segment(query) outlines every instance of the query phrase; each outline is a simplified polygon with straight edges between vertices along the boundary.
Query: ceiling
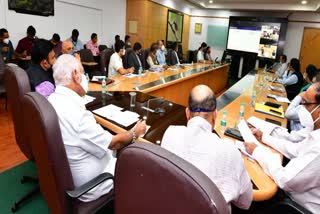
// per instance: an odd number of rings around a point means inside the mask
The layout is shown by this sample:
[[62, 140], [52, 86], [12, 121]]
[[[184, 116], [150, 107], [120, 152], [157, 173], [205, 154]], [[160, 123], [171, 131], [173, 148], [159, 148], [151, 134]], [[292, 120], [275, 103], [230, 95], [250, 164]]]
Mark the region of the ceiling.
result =
[[230, 10], [256, 10], [289, 11], [315, 11], [320, 12], [320, 0], [307, 0], [307, 4], [302, 4], [300, 0], [212, 0], [212, 3], [209, 2], [209, 0], [185, 0], [191, 3], [199, 8], [211, 9]]

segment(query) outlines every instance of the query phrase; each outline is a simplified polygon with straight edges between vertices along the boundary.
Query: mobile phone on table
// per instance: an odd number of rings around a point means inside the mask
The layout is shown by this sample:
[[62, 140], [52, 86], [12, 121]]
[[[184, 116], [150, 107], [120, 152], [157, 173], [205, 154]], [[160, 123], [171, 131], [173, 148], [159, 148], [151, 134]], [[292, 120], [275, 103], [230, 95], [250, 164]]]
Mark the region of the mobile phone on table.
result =
[[281, 105], [276, 103], [270, 102], [265, 102], [264, 105], [269, 106], [275, 108], [280, 108], [281, 106]]
[[225, 131], [224, 135], [225, 134], [226, 135], [234, 138], [241, 141], [245, 141], [244, 140], [239, 130], [237, 129], [228, 127]]
[[281, 126], [282, 125], [281, 122], [268, 118], [266, 118], [265, 121], [268, 122], [273, 123], [273, 124]]

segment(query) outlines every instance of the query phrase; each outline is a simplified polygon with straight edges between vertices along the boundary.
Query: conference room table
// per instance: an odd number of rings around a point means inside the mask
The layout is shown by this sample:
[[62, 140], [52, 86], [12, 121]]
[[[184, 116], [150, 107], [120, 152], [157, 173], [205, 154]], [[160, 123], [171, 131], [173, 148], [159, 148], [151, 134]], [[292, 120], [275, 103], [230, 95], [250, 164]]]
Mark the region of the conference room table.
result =
[[[113, 78], [114, 82], [106, 87], [108, 91], [139, 91], [157, 97], [162, 97], [165, 99], [181, 105], [186, 106], [188, 101], [189, 91], [195, 86], [201, 84], [207, 85], [217, 94], [227, 87], [228, 79], [228, 73], [229, 65], [227, 64], [220, 65], [220, 64], [209, 65], [199, 64], [188, 64], [183, 67], [177, 66], [170, 66], [167, 70], [160, 72], [152, 72], [148, 71], [140, 76], [136, 75], [119, 75]], [[90, 91], [101, 91], [101, 84], [97, 83], [90, 83], [89, 88]]]
[[[160, 142], [165, 131], [170, 125], [186, 125], [187, 121], [185, 115], [185, 105], [181, 105], [167, 99], [162, 98], [156, 98], [142, 90], [135, 90], [133, 81], [139, 81], [139, 79], [129, 81], [129, 80], [123, 77], [117, 77], [113, 85], [108, 88], [112, 96], [101, 93], [101, 85], [90, 83], [90, 90], [89, 95], [96, 97], [96, 100], [91, 103], [87, 104], [87, 108], [92, 111], [105, 105], [112, 104], [122, 107], [126, 110], [130, 110], [139, 113], [141, 120], [145, 115], [147, 118], [147, 125], [151, 125], [151, 127], [141, 141], [156, 143]], [[252, 72], [248, 74], [241, 80], [219, 97], [218, 96], [217, 102], [221, 101], [222, 105], [218, 108], [218, 113], [215, 128], [215, 132], [222, 138], [230, 138], [221, 133], [220, 121], [222, 117], [222, 112], [227, 110], [227, 127], [235, 127], [238, 120], [240, 105], [243, 101], [245, 104], [245, 112], [244, 119], [255, 116], [261, 119], [269, 118], [280, 122], [283, 127], [287, 127], [287, 120], [276, 117], [255, 112], [254, 108], [250, 105], [252, 92], [256, 87], [256, 97], [255, 102], [261, 102], [270, 101], [275, 103], [279, 102], [266, 97], [269, 92], [267, 86], [272, 85], [284, 88], [279, 84], [270, 82], [266, 79], [270, 79], [274, 76], [270, 73], [265, 74], [260, 71], [256, 74]], [[263, 201], [272, 198], [276, 193], [278, 188], [274, 181], [267, 175], [256, 161], [249, 159], [243, 155], [243, 159], [247, 170], [254, 186], [253, 197], [253, 201]], [[94, 114], [96, 121], [115, 134], [131, 129], [133, 125], [126, 127], [120, 125], [101, 116]], [[129, 91], [136, 91], [137, 95], [136, 100], [136, 106], [130, 109], [130, 100]], [[153, 110], [160, 107], [165, 109], [165, 113], [161, 114], [152, 113], [142, 108], [147, 106]], [[285, 92], [271, 92], [274, 94], [286, 96]], [[212, 72], [212, 67], [202, 66], [207, 67], [208, 71], [204, 70], [201, 72]], [[288, 105], [284, 103], [280, 103], [285, 111]], [[149, 78], [153, 80], [154, 75], [160, 75], [151, 73]], [[180, 96], [180, 92], [171, 93], [176, 96]], [[155, 90], [166, 86], [161, 86], [157, 85]], [[278, 152], [271, 148], [272, 152]], [[186, 72], [183, 68], [181, 72]]]

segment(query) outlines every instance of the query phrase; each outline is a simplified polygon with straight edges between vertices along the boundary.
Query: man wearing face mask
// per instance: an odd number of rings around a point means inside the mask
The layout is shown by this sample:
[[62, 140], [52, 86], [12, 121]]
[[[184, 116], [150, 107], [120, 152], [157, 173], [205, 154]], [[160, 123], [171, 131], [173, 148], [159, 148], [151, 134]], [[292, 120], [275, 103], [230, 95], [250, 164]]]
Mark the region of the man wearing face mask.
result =
[[130, 52], [128, 56], [128, 66], [129, 68], [133, 67], [134, 69], [134, 73], [137, 74], [138, 74], [140, 68], [144, 69], [140, 59], [139, 55], [142, 48], [142, 46], [139, 42], [135, 43], [133, 47], [133, 51]]
[[166, 58], [165, 53], [166, 55], [166, 49], [164, 45], [162, 40], [158, 40], [158, 45], [159, 49], [158, 47], [156, 54], [159, 65], [164, 65], [168, 64], [166, 62]]
[[[132, 130], [115, 135], [113, 135], [103, 129], [96, 121], [92, 113], [86, 110], [83, 98], [87, 89], [87, 81], [85, 75], [81, 72], [79, 62], [73, 56], [65, 54], [59, 57], [53, 67], [54, 74], [53, 75], [57, 86], [55, 91], [48, 99], [54, 108], [59, 118], [59, 122], [62, 136], [74, 183], [76, 187], [84, 184], [102, 173], [107, 172], [114, 174], [116, 159], [112, 155], [112, 150], [118, 150], [129, 144], [146, 131], [146, 126], [145, 122], [138, 122]], [[79, 198], [81, 201], [88, 202], [95, 200], [108, 193], [113, 187], [113, 181], [109, 180], [102, 183], [90, 191]]]
[[315, 83], [310, 87], [302, 97], [301, 105], [304, 107], [300, 111], [303, 125], [314, 128], [312, 130], [305, 139], [298, 143], [293, 143], [290, 141], [279, 139], [263, 133], [253, 128], [253, 133], [258, 140], [272, 147], [281, 153], [290, 160], [288, 164], [284, 167], [283, 167], [279, 156], [263, 146], [258, 146], [253, 143], [245, 143], [246, 149], [259, 163], [267, 174], [272, 177], [276, 184], [282, 189], [287, 192], [292, 199], [309, 210], [314, 213], [318, 213], [320, 209], [320, 124], [320, 83]]
[[119, 41], [117, 41], [115, 45], [115, 53], [113, 53], [110, 59], [109, 67], [108, 71], [109, 70], [108, 76], [110, 77], [114, 77], [120, 74], [122, 75], [132, 73], [134, 72], [134, 68], [129, 68], [127, 69], [123, 68], [123, 65], [122, 58], [125, 54], [126, 50], [125, 49], [125, 43], [121, 40]]
[[44, 39], [39, 39], [33, 44], [31, 52], [32, 62], [30, 66], [26, 71], [28, 75], [30, 83], [31, 89], [33, 91], [35, 91], [46, 97], [53, 93], [55, 89], [55, 83], [53, 77], [52, 70], [52, 66], [56, 60], [55, 55], [53, 44], [49, 41]]
[[16, 56], [24, 58], [31, 55], [31, 50], [32, 46], [35, 41], [36, 30], [33, 26], [29, 26], [27, 29], [27, 36], [19, 41], [19, 42], [15, 51]]
[[5, 62], [7, 63], [11, 61], [14, 51], [13, 46], [10, 40], [9, 39], [9, 34], [7, 30], [3, 28], [1, 29], [0, 30], [0, 52]]

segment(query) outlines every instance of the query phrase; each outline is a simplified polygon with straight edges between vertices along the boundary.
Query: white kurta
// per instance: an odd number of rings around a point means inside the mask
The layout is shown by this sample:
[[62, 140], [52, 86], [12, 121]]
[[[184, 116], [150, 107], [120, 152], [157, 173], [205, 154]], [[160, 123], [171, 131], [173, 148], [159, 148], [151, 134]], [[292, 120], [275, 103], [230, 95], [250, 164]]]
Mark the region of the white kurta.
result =
[[[114, 174], [116, 160], [112, 155], [112, 151], [107, 148], [112, 140], [112, 135], [104, 130], [101, 126], [97, 124], [91, 112], [86, 110], [83, 99], [72, 90], [66, 87], [57, 86], [55, 91], [48, 99], [53, 106], [59, 118], [60, 127], [66, 151], [75, 186], [77, 187], [85, 183], [104, 172], [108, 172]], [[109, 192], [113, 187], [113, 182], [109, 180], [99, 185], [79, 198], [81, 200], [86, 202], [94, 200]]]
[[213, 181], [219, 189], [227, 202], [228, 203], [232, 203], [240, 208], [247, 209], [250, 207], [252, 200], [252, 184], [243, 162], [240, 152], [231, 143], [225, 142], [216, 135], [212, 133], [212, 126], [204, 119], [200, 117], [195, 117], [188, 121], [187, 127], [183, 126], [170, 126], [166, 131], [162, 140], [162, 147], [174, 153], [180, 157], [191, 163], [199, 169]]
[[306, 139], [299, 143], [293, 143], [289, 141], [283, 140], [263, 134], [263, 142], [269, 145], [283, 154], [291, 160], [284, 168], [279, 161], [273, 161], [276, 159], [276, 155], [266, 148], [261, 146], [256, 148], [253, 153], [253, 157], [257, 160], [267, 174], [271, 176], [280, 188], [288, 192], [295, 201], [314, 213], [318, 213], [320, 209], [320, 130], [316, 130], [311, 132]]

